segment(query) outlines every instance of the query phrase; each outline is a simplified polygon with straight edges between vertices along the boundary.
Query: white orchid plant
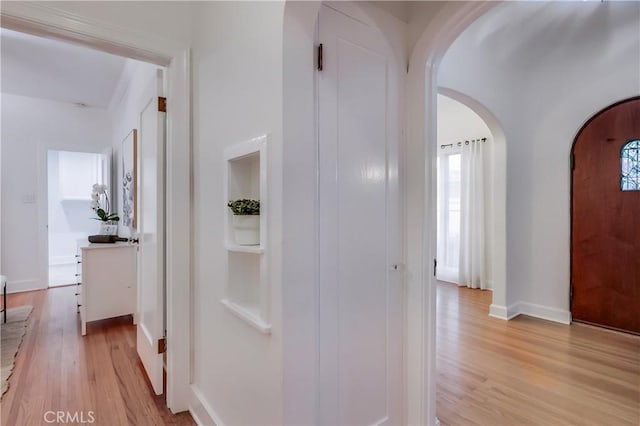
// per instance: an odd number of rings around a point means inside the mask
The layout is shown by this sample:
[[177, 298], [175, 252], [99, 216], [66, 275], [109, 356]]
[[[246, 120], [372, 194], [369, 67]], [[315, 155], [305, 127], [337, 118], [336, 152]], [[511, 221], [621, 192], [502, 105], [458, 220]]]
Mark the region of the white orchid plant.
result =
[[119, 222], [119, 217], [116, 213], [110, 212], [110, 206], [107, 191], [107, 186], [103, 184], [96, 184], [93, 185], [91, 197], [91, 207], [96, 213], [98, 217], [93, 219], [106, 222], [111, 221]]

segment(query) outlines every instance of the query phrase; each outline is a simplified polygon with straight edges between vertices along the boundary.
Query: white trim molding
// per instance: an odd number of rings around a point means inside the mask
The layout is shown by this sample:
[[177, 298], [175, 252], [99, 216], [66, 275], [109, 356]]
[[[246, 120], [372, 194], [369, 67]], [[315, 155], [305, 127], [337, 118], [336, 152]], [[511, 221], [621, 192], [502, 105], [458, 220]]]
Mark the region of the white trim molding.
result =
[[[416, 374], [408, 374], [407, 416], [406, 424], [436, 424], [436, 373], [435, 369], [436, 347], [436, 295], [433, 262], [435, 252], [436, 210], [435, 166], [437, 155], [437, 77], [439, 63], [454, 40], [476, 19], [494, 6], [493, 2], [447, 2], [430, 21], [418, 39], [410, 57], [406, 91], [415, 95], [407, 98], [406, 119], [406, 182], [408, 192], [405, 196], [406, 222], [405, 226], [407, 265], [409, 279], [407, 283], [409, 328], [407, 353], [409, 368], [415, 366]], [[500, 278], [494, 275], [496, 281]]]
[[[170, 39], [161, 39], [131, 28], [109, 24], [105, 22], [92, 19], [57, 8], [55, 5], [32, 2], [2, 2], [2, 27], [43, 37], [64, 40], [68, 42], [87, 46], [116, 55], [128, 57], [165, 66], [169, 64], [172, 54], [167, 54], [167, 51], [173, 52], [178, 51], [182, 48]], [[158, 45], [163, 45], [163, 49], [158, 49]]]
[[518, 305], [518, 311], [520, 315], [525, 315], [537, 318], [565, 324], [571, 324], [571, 311], [531, 303], [519, 302]]
[[508, 311], [507, 307], [499, 305], [493, 304], [491, 304], [490, 307], [489, 312], [489, 316], [492, 317], [499, 319], [505, 320], [509, 320]]
[[167, 405], [173, 413], [188, 410], [191, 368], [192, 328], [192, 311], [191, 307], [193, 234], [192, 223], [192, 175], [191, 102], [191, 53], [188, 47], [175, 54], [168, 68], [166, 171], [166, 237], [167, 345]]
[[12, 293], [16, 293], [30, 291], [46, 289], [48, 286], [39, 279], [30, 279], [28, 280], [22, 280], [14, 281], [8, 280], [6, 281], [7, 289], [8, 294]]
[[191, 401], [189, 405], [189, 411], [198, 426], [224, 426], [224, 424], [220, 418], [211, 407], [202, 394], [197, 385], [193, 384], [191, 386]]
[[521, 302], [518, 302], [513, 304], [506, 307], [506, 320], [510, 320], [520, 315], [521, 314], [520, 310], [520, 306]]
[[499, 319], [506, 320], [510, 320], [520, 315], [524, 315], [537, 318], [564, 324], [571, 324], [571, 311], [525, 302], [517, 302], [507, 307], [493, 304], [490, 307], [489, 316]]

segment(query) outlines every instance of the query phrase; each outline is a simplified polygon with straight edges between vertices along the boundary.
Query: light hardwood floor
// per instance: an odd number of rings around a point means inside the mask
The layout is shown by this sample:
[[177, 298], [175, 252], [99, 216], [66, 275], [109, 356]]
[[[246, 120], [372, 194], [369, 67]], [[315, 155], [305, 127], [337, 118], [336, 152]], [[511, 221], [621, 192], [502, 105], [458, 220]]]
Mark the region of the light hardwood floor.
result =
[[[598, 425], [640, 425], [640, 338], [582, 325], [568, 326], [525, 317], [506, 322], [488, 317], [491, 293], [441, 284], [438, 288], [438, 353], [437, 414], [443, 425], [484, 425], [488, 426], [593, 424]], [[10, 388], [0, 404], [3, 425], [42, 425], [45, 411], [85, 412], [94, 411], [97, 425], [193, 425], [193, 421], [187, 413], [174, 416], [167, 410], [162, 398], [154, 396], [135, 353], [135, 327], [127, 320], [104, 321], [90, 325], [87, 336], [81, 338], [75, 306], [74, 286], [10, 295], [9, 306], [32, 304], [34, 308], [10, 384]]]
[[640, 337], [578, 324], [564, 325], [529, 317], [521, 316], [508, 322], [488, 317], [491, 292], [457, 287], [453, 285], [441, 283], [438, 288], [437, 373], [437, 415], [443, 425], [616, 425], [640, 425]]
[[[56, 424], [46, 422], [44, 416], [47, 411], [61, 411], [78, 414], [77, 420], [90, 421], [89, 411], [93, 411], [94, 425], [114, 426], [119, 425], [195, 425], [189, 413], [172, 415], [166, 406], [163, 398], [154, 395], [135, 352], [136, 336], [130, 317], [97, 322], [88, 325], [88, 334], [84, 338], [80, 334], [80, 324], [75, 305], [75, 286], [17, 294], [8, 296], [8, 307], [31, 303], [34, 309], [29, 319], [27, 332], [17, 357], [15, 370], [10, 380], [10, 387], [0, 403], [2, 425], [21, 426]], [[47, 420], [53, 419], [52, 414], [48, 414]], [[72, 421], [63, 424], [81, 424]]]

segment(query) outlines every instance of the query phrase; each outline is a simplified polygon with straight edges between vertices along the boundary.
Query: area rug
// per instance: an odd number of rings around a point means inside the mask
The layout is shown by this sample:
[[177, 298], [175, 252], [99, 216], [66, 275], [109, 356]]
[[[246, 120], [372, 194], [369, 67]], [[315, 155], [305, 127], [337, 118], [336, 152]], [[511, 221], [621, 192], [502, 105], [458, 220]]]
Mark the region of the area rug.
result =
[[27, 305], [16, 307], [7, 309], [7, 322], [2, 324], [2, 314], [0, 314], [0, 324], [1, 346], [0, 360], [2, 389], [1, 396], [8, 390], [9, 384], [9, 378], [13, 370], [15, 358], [27, 329], [27, 320], [32, 310], [32, 306]]

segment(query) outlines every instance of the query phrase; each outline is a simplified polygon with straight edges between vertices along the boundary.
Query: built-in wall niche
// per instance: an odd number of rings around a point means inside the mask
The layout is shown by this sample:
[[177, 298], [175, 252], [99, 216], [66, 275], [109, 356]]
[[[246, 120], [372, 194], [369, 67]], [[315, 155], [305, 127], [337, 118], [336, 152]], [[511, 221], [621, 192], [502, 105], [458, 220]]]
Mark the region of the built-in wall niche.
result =
[[[227, 284], [225, 297], [221, 302], [235, 315], [263, 333], [270, 333], [269, 311], [270, 307], [268, 286], [266, 245], [267, 239], [267, 206], [268, 202], [267, 187], [267, 135], [229, 146], [224, 152], [225, 166], [224, 180], [225, 197], [222, 204], [225, 211], [225, 239], [224, 244], [227, 251]], [[258, 200], [260, 204], [260, 214], [257, 220], [259, 227], [258, 237], [253, 244], [241, 238], [235, 229], [234, 214], [227, 206], [227, 202], [240, 199]]]

